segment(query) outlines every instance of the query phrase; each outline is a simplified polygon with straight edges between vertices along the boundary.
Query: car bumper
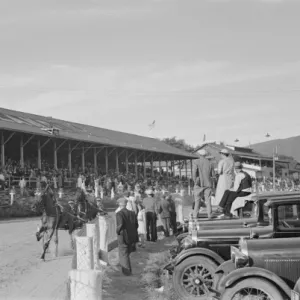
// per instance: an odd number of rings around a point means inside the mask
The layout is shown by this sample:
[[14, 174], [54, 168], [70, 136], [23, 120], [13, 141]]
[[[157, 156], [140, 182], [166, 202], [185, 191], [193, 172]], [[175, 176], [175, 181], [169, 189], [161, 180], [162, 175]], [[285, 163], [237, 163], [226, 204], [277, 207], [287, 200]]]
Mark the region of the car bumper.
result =
[[168, 275], [172, 275], [175, 268], [175, 265], [173, 261], [170, 262], [163, 267], [162, 270]]

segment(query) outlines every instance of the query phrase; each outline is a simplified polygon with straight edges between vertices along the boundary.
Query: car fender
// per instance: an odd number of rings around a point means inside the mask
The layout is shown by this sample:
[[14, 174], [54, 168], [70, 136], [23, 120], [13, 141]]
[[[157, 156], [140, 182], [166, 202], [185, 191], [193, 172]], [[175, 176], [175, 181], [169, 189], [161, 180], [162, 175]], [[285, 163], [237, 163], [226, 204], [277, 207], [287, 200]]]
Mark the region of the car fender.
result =
[[254, 267], [248, 267], [244, 268], [238, 269], [228, 274], [226, 277], [222, 278], [221, 282], [220, 283], [220, 287], [230, 288], [231, 287], [236, 283], [241, 280], [251, 277], [259, 277], [268, 280], [268, 281], [273, 283], [278, 287], [279, 287], [289, 298], [291, 294], [291, 290], [289, 286], [278, 276], [272, 272], [268, 270], [260, 268]]
[[300, 278], [299, 278], [296, 283], [293, 290], [298, 293], [300, 293]]
[[209, 249], [205, 248], [193, 248], [182, 251], [175, 259], [175, 266], [179, 265], [181, 262], [188, 258], [192, 256], [198, 256], [202, 255], [212, 259], [213, 260], [219, 265], [223, 263], [224, 261], [224, 259], [215, 252]]
[[189, 234], [190, 233], [187, 232], [183, 233], [177, 236], [176, 239], [178, 241], [179, 245], [181, 241], [189, 235]]
[[235, 264], [230, 260], [228, 260], [221, 264], [216, 270], [214, 275], [213, 288], [214, 290], [219, 291], [220, 291], [220, 283], [222, 279], [223, 278], [233, 271], [236, 270]]

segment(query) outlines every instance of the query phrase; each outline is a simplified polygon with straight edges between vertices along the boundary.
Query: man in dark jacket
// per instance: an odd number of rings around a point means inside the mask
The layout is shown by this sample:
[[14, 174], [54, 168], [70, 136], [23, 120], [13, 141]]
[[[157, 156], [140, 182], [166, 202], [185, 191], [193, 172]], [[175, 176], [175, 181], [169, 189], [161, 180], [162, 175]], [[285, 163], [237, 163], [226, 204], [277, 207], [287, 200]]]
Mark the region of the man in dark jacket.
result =
[[137, 230], [138, 226], [138, 222], [135, 213], [126, 209], [127, 200], [124, 198], [119, 198], [118, 202], [120, 210], [117, 212], [116, 217], [117, 228], [116, 231], [118, 239], [119, 259], [123, 274], [128, 276], [132, 274], [130, 259], [130, 254], [135, 247], [135, 245], [138, 241], [138, 234]]

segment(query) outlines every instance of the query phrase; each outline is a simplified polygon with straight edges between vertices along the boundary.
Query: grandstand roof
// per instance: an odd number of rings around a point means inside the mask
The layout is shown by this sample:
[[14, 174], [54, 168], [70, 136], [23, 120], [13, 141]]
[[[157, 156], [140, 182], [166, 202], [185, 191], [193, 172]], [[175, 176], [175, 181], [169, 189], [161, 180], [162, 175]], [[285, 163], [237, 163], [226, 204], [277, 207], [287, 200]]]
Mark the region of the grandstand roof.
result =
[[16, 131], [45, 136], [49, 136], [49, 134], [42, 129], [52, 127], [59, 129], [59, 134], [58, 138], [75, 140], [85, 142], [118, 147], [135, 149], [135, 150], [156, 152], [174, 156], [175, 159], [190, 159], [197, 158], [197, 156], [180, 149], [176, 148], [156, 139], [117, 131], [81, 124], [53, 118], [0, 108], [0, 130], [2, 129], [12, 131]]

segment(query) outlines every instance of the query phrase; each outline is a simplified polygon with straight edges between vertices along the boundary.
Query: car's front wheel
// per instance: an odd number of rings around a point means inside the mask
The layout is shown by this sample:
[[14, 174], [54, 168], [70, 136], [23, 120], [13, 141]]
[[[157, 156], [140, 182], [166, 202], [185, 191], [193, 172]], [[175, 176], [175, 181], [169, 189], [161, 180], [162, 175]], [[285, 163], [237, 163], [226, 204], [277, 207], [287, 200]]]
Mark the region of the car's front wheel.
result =
[[283, 296], [276, 286], [268, 281], [263, 279], [253, 278], [247, 278], [240, 281], [232, 287], [225, 290], [221, 297], [221, 300], [246, 300], [250, 299], [257, 300], [284, 300]]
[[213, 284], [213, 277], [214, 273], [217, 268], [217, 264], [210, 259], [204, 256], [194, 256], [186, 259], [177, 266], [176, 267], [173, 274], [173, 283], [174, 289], [176, 293], [180, 299], [191, 300], [197, 299], [198, 300], [206, 300], [209, 294]]

